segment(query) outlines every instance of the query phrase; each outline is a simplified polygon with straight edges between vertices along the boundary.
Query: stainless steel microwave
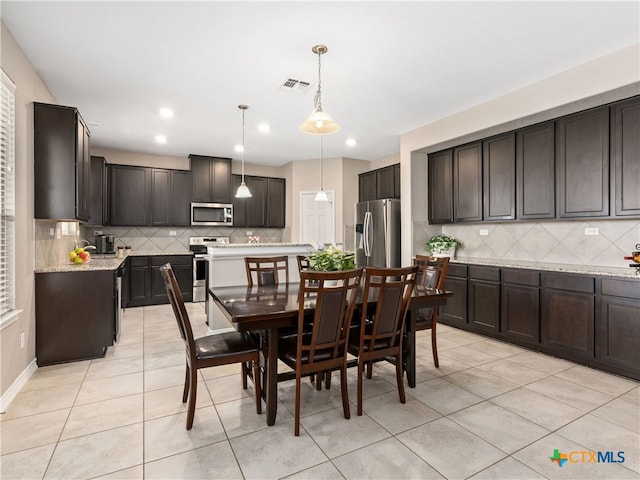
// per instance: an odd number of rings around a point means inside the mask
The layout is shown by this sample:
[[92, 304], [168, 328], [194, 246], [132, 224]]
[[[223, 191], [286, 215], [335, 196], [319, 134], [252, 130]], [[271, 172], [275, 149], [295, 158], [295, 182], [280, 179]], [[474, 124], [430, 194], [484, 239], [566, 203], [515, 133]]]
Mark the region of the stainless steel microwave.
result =
[[206, 203], [195, 203], [191, 203], [191, 225], [214, 226], [233, 226], [233, 206], [230, 204]]

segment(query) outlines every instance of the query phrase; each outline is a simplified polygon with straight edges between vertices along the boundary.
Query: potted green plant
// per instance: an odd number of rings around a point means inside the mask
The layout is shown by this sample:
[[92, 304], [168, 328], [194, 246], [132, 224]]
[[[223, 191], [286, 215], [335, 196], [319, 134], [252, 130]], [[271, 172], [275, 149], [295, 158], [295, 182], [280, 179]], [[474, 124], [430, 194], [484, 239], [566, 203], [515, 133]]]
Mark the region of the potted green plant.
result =
[[309, 254], [309, 265], [312, 270], [321, 271], [336, 271], [354, 269], [355, 267], [355, 256], [354, 252], [346, 252], [332, 245], [326, 248], [322, 247], [317, 249]]
[[462, 243], [455, 238], [451, 236], [443, 234], [432, 236], [425, 244], [425, 249], [433, 256], [447, 256], [454, 257], [456, 248], [462, 246]]

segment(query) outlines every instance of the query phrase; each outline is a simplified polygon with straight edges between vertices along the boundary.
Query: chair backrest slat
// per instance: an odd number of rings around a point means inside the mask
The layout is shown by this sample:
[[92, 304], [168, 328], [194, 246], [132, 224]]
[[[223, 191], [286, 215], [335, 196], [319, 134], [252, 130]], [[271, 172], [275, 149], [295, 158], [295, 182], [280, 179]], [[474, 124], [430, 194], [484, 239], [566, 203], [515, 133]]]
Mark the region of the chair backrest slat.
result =
[[273, 257], [245, 257], [245, 265], [248, 285], [253, 286], [256, 282], [258, 286], [267, 285], [272, 285], [289, 282], [289, 277], [288, 256], [277, 256]]
[[195, 355], [195, 342], [190, 321], [179, 286], [176, 279], [170, 263], [167, 263], [160, 268], [160, 272], [164, 281], [167, 292], [178, 326], [181, 336], [185, 343], [189, 356]]
[[[417, 266], [397, 268], [376, 268], [368, 267], [366, 271], [361, 322], [361, 349], [366, 344], [371, 351], [382, 343], [385, 343], [389, 348], [401, 345], [405, 320], [407, 309], [416, 280], [418, 270]], [[373, 316], [368, 318], [371, 310], [368, 306], [370, 302], [376, 301], [376, 307]]]
[[[329, 358], [335, 358], [345, 355], [349, 331], [362, 274], [362, 268], [344, 271], [332, 272], [323, 272], [304, 270], [300, 272], [299, 308], [298, 321], [298, 359], [302, 358], [303, 352], [308, 352], [309, 363], [313, 363], [317, 355], [321, 355], [323, 359]], [[306, 309], [308, 302], [315, 300], [312, 331], [310, 335], [302, 335], [306, 319]]]

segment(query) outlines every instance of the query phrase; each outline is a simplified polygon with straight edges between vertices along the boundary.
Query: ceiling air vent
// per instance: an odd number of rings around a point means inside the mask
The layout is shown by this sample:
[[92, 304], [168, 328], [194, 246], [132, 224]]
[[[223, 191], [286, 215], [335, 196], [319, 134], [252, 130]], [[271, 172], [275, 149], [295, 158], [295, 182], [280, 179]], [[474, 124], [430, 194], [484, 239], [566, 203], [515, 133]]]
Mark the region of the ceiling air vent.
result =
[[289, 91], [297, 93], [304, 93], [311, 87], [311, 83], [300, 80], [293, 79], [289, 78], [283, 82], [280, 86], [281, 90]]

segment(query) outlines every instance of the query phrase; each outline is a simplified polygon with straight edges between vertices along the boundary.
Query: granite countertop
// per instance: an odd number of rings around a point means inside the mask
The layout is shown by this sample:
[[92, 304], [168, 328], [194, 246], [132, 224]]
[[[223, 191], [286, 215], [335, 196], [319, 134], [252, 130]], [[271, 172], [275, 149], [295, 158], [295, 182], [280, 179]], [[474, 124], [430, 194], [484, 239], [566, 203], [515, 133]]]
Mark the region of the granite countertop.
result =
[[227, 248], [250, 247], [278, 247], [301, 246], [307, 246], [312, 248], [312, 245], [305, 243], [290, 243], [283, 242], [279, 243], [238, 243], [220, 244], [212, 245], [211, 248]]
[[471, 258], [459, 258], [450, 261], [453, 263], [488, 266], [529, 269], [547, 271], [605, 276], [636, 278], [640, 280], [640, 276], [636, 274], [636, 269], [629, 267], [618, 267], [587, 265], [565, 264], [537, 262], [514, 260]]
[[[128, 257], [120, 258], [115, 254], [93, 254], [89, 263], [75, 264], [68, 262], [36, 268], [34, 273], [76, 272], [87, 271], [113, 270], [114, 272]], [[186, 251], [165, 252], [153, 251], [134, 251], [127, 256], [159, 256], [182, 255], [192, 255], [194, 252]]]

